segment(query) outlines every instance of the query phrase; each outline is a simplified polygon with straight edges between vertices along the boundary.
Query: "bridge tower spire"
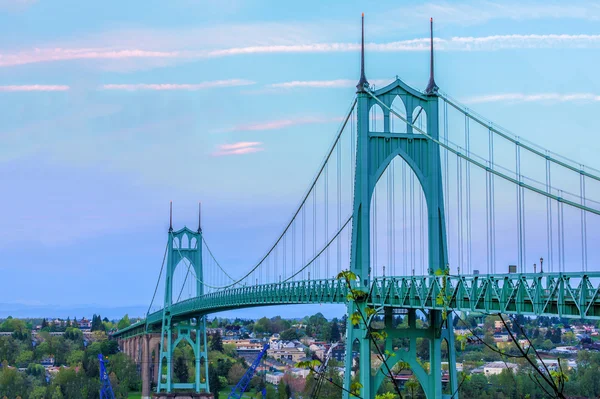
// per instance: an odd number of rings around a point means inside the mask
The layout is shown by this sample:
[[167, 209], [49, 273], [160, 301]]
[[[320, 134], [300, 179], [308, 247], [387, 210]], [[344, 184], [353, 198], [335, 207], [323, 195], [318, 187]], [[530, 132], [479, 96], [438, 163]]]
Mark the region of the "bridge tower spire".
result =
[[[358, 278], [352, 282], [354, 290], [363, 291], [365, 295], [360, 298], [374, 297], [395, 288], [385, 277], [372, 279], [371, 269], [378, 265], [371, 265], [371, 201], [378, 181], [394, 159], [400, 156], [416, 176], [426, 200], [428, 231], [428, 276], [433, 281], [446, 272], [448, 261], [441, 169], [440, 150], [435, 140], [439, 140], [439, 124], [437, 88], [433, 73], [433, 46], [431, 50], [430, 83], [425, 93], [419, 92], [398, 79], [389, 85], [375, 91], [371, 90], [366, 79], [364, 67], [364, 16], [363, 19], [361, 54], [361, 75], [357, 89], [357, 130], [350, 269]], [[416, 324], [417, 316], [415, 309], [407, 309], [408, 329], [394, 328], [392, 307], [385, 307], [379, 311], [384, 315], [385, 329], [387, 335], [385, 352], [395, 353], [395, 357], [389, 357], [386, 362], [390, 368], [399, 360], [409, 364], [428, 398], [442, 398], [442, 342], [447, 342], [449, 364], [455, 363], [454, 340], [451, 314], [444, 318], [439, 310], [426, 311], [427, 328], [418, 328]], [[359, 362], [358, 381], [361, 385], [360, 396], [364, 398], [374, 397], [385, 376], [380, 369], [373, 377], [371, 371], [371, 335], [368, 327], [363, 323], [353, 324], [351, 316], [357, 313], [368, 314], [366, 309], [369, 305], [365, 299], [349, 300], [347, 306], [348, 318], [346, 338], [346, 354], [344, 387], [350, 391], [353, 353], [359, 352]], [[390, 118], [393, 112], [392, 103], [399, 96], [406, 112], [406, 133], [395, 133], [390, 130]], [[429, 339], [429, 373], [417, 362], [416, 343], [418, 338]], [[371, 109], [379, 106], [383, 112], [383, 132], [372, 131]], [[394, 348], [391, 343], [395, 337], [410, 342], [407, 348]], [[457, 390], [456, 370], [450, 371], [450, 389], [454, 394]], [[418, 120], [423, 122], [426, 135], [419, 133]], [[350, 392], [344, 391], [344, 399], [350, 399]], [[439, 283], [436, 293], [442, 290]]]
[[433, 18], [430, 18], [430, 75], [428, 84], [424, 92], [429, 95], [436, 94], [439, 88], [435, 82], [434, 75], [434, 58], [433, 35]]
[[[198, 392], [209, 392], [208, 373], [208, 351], [206, 331], [206, 315], [197, 315], [192, 318], [186, 317], [177, 317], [176, 312], [182, 291], [174, 291], [174, 278], [176, 269], [182, 268], [186, 271], [183, 286], [188, 282], [195, 287], [197, 297], [204, 294], [202, 258], [202, 235], [200, 213], [198, 221], [198, 231], [193, 231], [185, 227], [174, 232], [172, 221], [172, 201], [170, 207], [170, 224], [168, 234], [167, 257], [165, 280], [165, 292], [159, 348], [159, 362], [157, 388], [157, 392], [171, 392], [175, 389], [189, 389]], [[173, 353], [178, 344], [183, 341], [189, 343], [193, 350], [195, 358], [195, 374], [193, 383], [182, 382], [176, 383], [172, 379], [173, 363]], [[163, 365], [166, 365], [166, 373], [163, 373]]]
[[361, 33], [361, 73], [359, 81], [356, 87], [358, 92], [362, 92], [369, 87], [369, 84], [366, 77], [365, 72], [365, 62], [364, 46], [365, 48], [364, 39], [364, 13], [362, 13], [361, 22], [362, 26]]

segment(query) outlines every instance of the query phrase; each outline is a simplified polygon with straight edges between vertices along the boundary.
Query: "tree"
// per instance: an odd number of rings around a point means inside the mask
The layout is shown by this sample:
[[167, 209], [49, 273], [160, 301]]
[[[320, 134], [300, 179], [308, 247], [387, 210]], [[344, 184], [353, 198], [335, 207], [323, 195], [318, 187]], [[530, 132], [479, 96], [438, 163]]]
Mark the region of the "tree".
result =
[[339, 329], [338, 320], [337, 318], [334, 318], [331, 323], [331, 327], [330, 338], [331, 342], [339, 342], [341, 337]]
[[286, 341], [290, 341], [299, 339], [299, 335], [296, 329], [294, 328], [290, 328], [286, 330], [285, 330], [280, 333], [280, 336], [281, 340]]
[[211, 389], [212, 393], [213, 391], [216, 399], [218, 399], [218, 393], [223, 387], [221, 384], [219, 377], [216, 371], [215, 367], [212, 366], [212, 362], [209, 365], [209, 373], [208, 371], [209, 379], [209, 385]]
[[270, 332], [273, 333], [280, 333], [280, 332], [290, 328], [291, 327], [291, 323], [290, 322], [286, 320], [281, 318], [280, 316], [276, 316], [270, 320]]
[[410, 396], [410, 398], [415, 398], [419, 396], [420, 394], [421, 389], [422, 391], [420, 384], [416, 378], [417, 377], [413, 376], [405, 383], [404, 387], [407, 392]]
[[92, 320], [91, 327], [91, 331], [105, 331], [105, 328], [103, 322], [102, 324], [102, 319], [100, 315], [95, 315], [94, 313]]
[[46, 388], [42, 386], [36, 386], [32, 391], [29, 397], [31, 399], [45, 399], [46, 397]]
[[15, 398], [21, 394], [27, 397], [27, 382], [22, 373], [13, 368], [8, 368], [5, 362], [0, 370], [0, 396], [5, 396], [9, 398]]
[[188, 382], [189, 374], [188, 368], [184, 357], [183, 356], [179, 356], [175, 358], [174, 369], [174, 373], [178, 380], [180, 382], [184, 383]]
[[238, 363], [234, 363], [236, 364], [233, 364], [229, 371], [227, 375], [228, 382], [230, 385], [234, 385], [238, 383], [241, 379], [245, 373], [247, 371]]
[[60, 386], [56, 386], [53, 391], [52, 394], [51, 399], [63, 399], [64, 397], [61, 391]]
[[258, 319], [254, 325], [253, 331], [257, 333], [267, 333], [271, 331], [271, 321], [266, 317], [262, 317], [264, 318]]
[[[128, 314], [124, 314], [126, 315], [118, 322], [117, 327], [118, 330], [121, 330], [131, 325], [130, 318], [129, 320]], [[108, 320], [107, 321], [108, 323]]]
[[277, 389], [278, 395], [278, 399], [289, 399], [291, 396], [291, 391], [288, 385], [286, 384], [285, 383], [283, 379], [282, 378], [279, 382]]
[[223, 352], [224, 350], [222, 339], [220, 332], [218, 330], [211, 336], [210, 349], [210, 350], [214, 351]]
[[117, 353], [109, 357], [108, 368], [109, 372], [113, 373], [121, 386], [127, 391], [138, 391], [141, 387], [141, 382], [140, 377], [137, 371], [137, 367], [135, 362], [123, 353]]

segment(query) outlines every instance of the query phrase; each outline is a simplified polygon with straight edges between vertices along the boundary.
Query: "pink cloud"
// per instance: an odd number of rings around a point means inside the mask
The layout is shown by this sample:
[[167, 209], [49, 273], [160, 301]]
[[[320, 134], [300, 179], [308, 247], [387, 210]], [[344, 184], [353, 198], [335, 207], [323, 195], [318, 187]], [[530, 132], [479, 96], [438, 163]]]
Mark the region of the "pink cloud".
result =
[[238, 142], [231, 144], [225, 144], [219, 145], [217, 150], [211, 155], [216, 156], [239, 155], [245, 154], [263, 151], [265, 149], [261, 147], [262, 143], [260, 142]]
[[21, 65], [44, 62], [59, 61], [94, 59], [118, 59], [141, 58], [179, 58], [189, 56], [186, 52], [174, 51], [152, 51], [136, 49], [117, 50], [101, 48], [78, 48], [72, 49], [58, 48], [36, 49], [9, 54], [0, 54], [0, 67]]
[[[95, 59], [190, 59], [211, 58], [252, 54], [321, 53], [354, 52], [360, 50], [360, 45], [355, 43], [329, 42], [331, 43], [319, 43], [264, 45], [237, 47], [209, 50], [205, 49], [197, 50], [172, 50], [160, 51], [135, 48], [127, 49], [116, 49], [108, 47], [74, 48], [40, 48], [12, 53], [0, 54], [0, 67], [13, 66], [44, 62]], [[492, 51], [505, 49], [564, 48], [598, 48], [600, 44], [600, 35], [576, 34], [572, 35], [560, 34], [515, 34], [511, 35], [497, 35], [478, 37], [465, 37], [435, 38], [436, 49], [446, 51]], [[402, 52], [425, 51], [429, 50], [429, 38], [419, 38], [399, 41], [382, 43], [366, 43], [367, 50], [381, 52]]]
[[105, 90], [124, 90], [128, 91], [145, 90], [165, 91], [170, 90], [186, 90], [191, 91], [212, 88], [225, 87], [246, 86], [256, 84], [253, 81], [241, 79], [231, 79], [227, 80], [223, 80], [202, 82], [197, 84], [106, 84], [100, 87]]
[[14, 85], [0, 86], [0, 92], [29, 92], [50, 91], [66, 91], [70, 89], [70, 87], [66, 85], [39, 85]]
[[218, 131], [221, 132], [255, 131], [272, 130], [285, 128], [298, 125], [324, 123], [335, 122], [339, 122], [343, 119], [340, 117], [331, 118], [313, 117], [302, 117], [304, 118], [286, 119], [262, 122], [237, 125], [229, 128]]

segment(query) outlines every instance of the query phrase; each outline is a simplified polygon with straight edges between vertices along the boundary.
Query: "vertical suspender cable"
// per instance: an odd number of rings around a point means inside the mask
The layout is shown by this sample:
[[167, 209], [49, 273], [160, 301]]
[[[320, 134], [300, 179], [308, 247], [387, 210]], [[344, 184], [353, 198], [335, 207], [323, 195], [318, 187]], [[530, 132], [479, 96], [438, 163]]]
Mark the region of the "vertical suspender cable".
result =
[[306, 268], [303, 267], [306, 265], [306, 205], [304, 205], [302, 211], [302, 262], [300, 267], [303, 268], [302, 275], [304, 280], [305, 278], [306, 280]]
[[[448, 212], [450, 206], [449, 197], [450, 199], [449, 170], [449, 154], [447, 149], [443, 149], [444, 157], [444, 182], [445, 180], [444, 189], [445, 202], [444, 206], [446, 210], [445, 218], [446, 220], [446, 234], [449, 235], [451, 225], [450, 222], [450, 212]], [[447, 147], [449, 143], [449, 139], [448, 135], [449, 133], [448, 124], [448, 104], [444, 99], [444, 142]]]
[[407, 252], [407, 228], [406, 207], [407, 203], [406, 174], [406, 162], [402, 162], [402, 194], [403, 198], [402, 205], [403, 203], [402, 212], [402, 224], [403, 228], [402, 232], [403, 244], [403, 269], [404, 276], [408, 276], [407, 271], [407, 261], [408, 257]]
[[396, 226], [395, 203], [395, 167], [396, 163], [394, 159], [391, 164], [392, 168], [391, 169], [391, 178], [392, 184], [391, 193], [392, 227], [392, 254], [391, 271], [391, 275], [396, 276], [396, 268], [395, 270], [396, 262]]
[[[553, 270], [553, 231], [552, 208], [552, 201], [550, 197], [546, 197], [547, 217], [547, 235], [548, 247], [549, 271], [552, 272]], [[551, 192], [551, 165], [550, 160], [547, 153], [546, 160], [546, 190], [549, 195]]]
[[419, 205], [420, 219], [419, 223], [420, 227], [420, 239], [419, 237], [420, 245], [420, 255], [421, 271], [421, 275], [425, 275], [426, 270], [425, 265], [425, 256], [424, 231], [425, 227], [424, 214], [424, 196], [422, 190], [418, 190], [419, 196]]
[[373, 231], [373, 236], [372, 240], [373, 244], [372, 249], [372, 261], [371, 265], [369, 269], [371, 274], [377, 277], [378, 259], [378, 236], [377, 232], [378, 228], [377, 218], [378, 220], [377, 209], [377, 186], [376, 186], [373, 193], [373, 202], [372, 200], [373, 207], [373, 214], [372, 212], [373, 217], [371, 223]]
[[351, 189], [351, 202], [354, 198], [354, 191], [355, 187], [354, 187], [356, 168], [356, 151], [355, 147], [356, 143], [355, 127], [354, 120], [354, 110], [351, 114], [351, 136], [350, 134], [351, 140], [351, 171], [350, 175], [351, 179], [350, 185]]
[[329, 247], [327, 244], [328, 240], [328, 228], [329, 222], [328, 224], [329, 206], [328, 202], [329, 194], [329, 187], [328, 189], [329, 184], [328, 173], [329, 166], [328, 162], [325, 167], [325, 175], [324, 173], [325, 181], [325, 186], [324, 191], [325, 199], [324, 204], [325, 202], [325, 226], [324, 231], [325, 233], [323, 238], [324, 240], [324, 245], [327, 245], [326, 250], [325, 259], [326, 264], [325, 271], [325, 277], [329, 277], [329, 266], [330, 260]]
[[415, 221], [414, 198], [414, 173], [410, 173], [410, 206], [411, 228], [411, 250], [410, 263], [410, 267], [412, 271], [412, 275], [414, 275], [415, 265], [415, 259], [416, 239], [415, 235], [416, 235]]
[[391, 197], [392, 193], [392, 185], [391, 178], [392, 180], [393, 161], [388, 165], [387, 172], [387, 183], [386, 187], [387, 191], [387, 245], [387, 250], [388, 260], [387, 258], [388, 273], [391, 272], [392, 262], [392, 213], [391, 209], [392, 205], [392, 201]]
[[292, 265], [292, 270], [291, 275], [295, 275], [296, 271], [296, 266], [295, 268], [296, 262], [296, 229], [297, 219], [295, 219], [293, 223], [292, 230], [292, 255], [291, 259], [292, 261], [291, 267]]
[[[341, 175], [342, 171], [341, 154], [341, 143], [338, 143], [336, 151], [337, 151], [337, 231], [340, 231], [341, 227], [341, 220], [342, 198], [341, 188], [342, 180]], [[336, 260], [337, 266], [335, 275], [341, 271], [341, 237], [336, 238], [337, 252]], [[326, 277], [330, 277], [329, 275]]]
[[463, 225], [462, 212], [463, 208], [462, 195], [463, 188], [462, 187], [462, 165], [461, 158], [457, 156], [457, 201], [458, 205], [457, 210], [457, 222], [458, 233], [457, 237], [458, 241], [458, 263], [457, 267], [465, 268], [463, 266]]
[[[356, 164], [355, 157], [355, 128], [354, 117], [355, 109], [351, 113], [351, 120], [350, 127], [351, 125], [350, 142], [350, 194], [350, 203], [353, 210], [354, 204], [354, 189]], [[352, 259], [353, 255], [352, 250], [352, 231], [350, 230], [348, 235], [348, 239], [349, 257], [350, 267], [352, 267]]]
[[[490, 174], [490, 206], [491, 228], [491, 272], [495, 273], [496, 258], [495, 253], [495, 241], [496, 232], [495, 225], [495, 189], [494, 191], [495, 176], [492, 174]], [[494, 137], [491, 128], [489, 130], [490, 140], [489, 144], [490, 146], [489, 150], [490, 154], [490, 164], [493, 169], [494, 165]]]
[[[467, 269], [470, 273], [472, 270], [472, 254], [471, 231], [471, 226], [472, 222], [471, 215], [471, 201], [470, 178], [470, 162], [466, 162], [465, 168], [466, 186], [466, 211], [467, 233]], [[465, 114], [465, 144], [467, 156], [470, 157], [470, 133], [469, 118], [468, 114]]]
[[287, 236], [288, 238], [287, 231], [286, 233], [283, 240], [283, 274], [282, 278], [285, 279], [287, 278], [286, 268], [287, 264], [287, 254], [288, 256], [287, 249]]
[[[486, 257], [486, 268], [487, 274], [490, 274], [491, 262], [491, 225], [490, 202], [490, 177], [491, 173], [486, 170], [485, 174], [486, 180]], [[488, 166], [490, 169], [493, 167], [491, 161], [488, 156]], [[491, 130], [488, 135], [490, 135], [489, 140], [491, 140]], [[491, 147], [491, 142], [488, 142], [488, 147]]]
[[[313, 191], [313, 221], [312, 225], [313, 229], [313, 259], [317, 253], [317, 217], [316, 213], [317, 206], [317, 202], [316, 198], [317, 194], [317, 185], [315, 184]], [[319, 259], [315, 259], [312, 263], [311, 267], [308, 269], [312, 269], [311, 278], [317, 278], [317, 265], [319, 265]]]
[[[587, 213], [582, 208], [581, 213], [581, 225], [582, 247], [582, 270], [587, 272]], [[586, 206], [585, 181], [585, 177], [583, 173], [580, 173], [580, 201], [583, 206]], [[580, 165], [582, 172], [585, 166]]]
[[[524, 272], [523, 257], [523, 249], [522, 242], [523, 244], [522, 221], [522, 206], [521, 189], [520, 185], [516, 185], [517, 203], [517, 227], [518, 249], [518, 270], [522, 273]], [[515, 166], [516, 164], [515, 173], [515, 177], [519, 183], [521, 178], [520, 169], [520, 146], [517, 144], [515, 144]]]
[[[563, 212], [563, 203], [559, 201], [557, 205], [558, 209], [558, 237], [559, 241], [558, 245], [559, 255], [559, 272], [564, 272], [565, 265], [564, 264], [564, 245]], [[559, 190], [559, 197], [562, 197], [562, 190]]]

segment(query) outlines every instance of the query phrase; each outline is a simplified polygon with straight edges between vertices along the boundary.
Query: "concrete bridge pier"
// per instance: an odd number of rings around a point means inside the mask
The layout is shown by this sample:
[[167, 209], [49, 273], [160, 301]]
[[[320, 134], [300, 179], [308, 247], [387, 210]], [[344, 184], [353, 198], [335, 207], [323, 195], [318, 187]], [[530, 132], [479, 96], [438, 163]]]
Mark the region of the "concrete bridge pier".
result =
[[152, 382], [157, 383], [158, 379], [159, 348], [160, 338], [160, 334], [145, 334], [138, 336], [118, 340], [120, 350], [124, 353], [131, 359], [139, 365], [139, 369], [142, 382], [142, 399], [148, 399], [152, 398]]

